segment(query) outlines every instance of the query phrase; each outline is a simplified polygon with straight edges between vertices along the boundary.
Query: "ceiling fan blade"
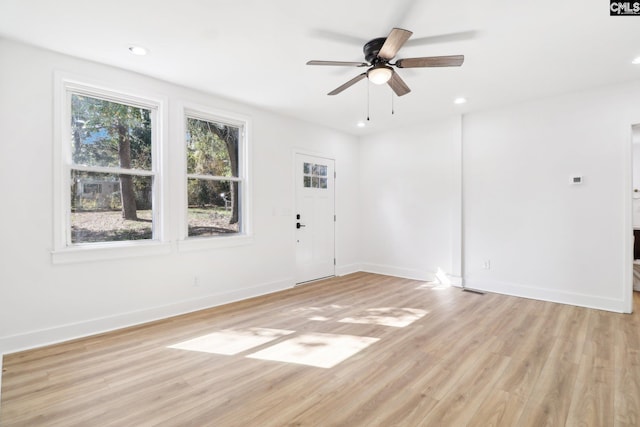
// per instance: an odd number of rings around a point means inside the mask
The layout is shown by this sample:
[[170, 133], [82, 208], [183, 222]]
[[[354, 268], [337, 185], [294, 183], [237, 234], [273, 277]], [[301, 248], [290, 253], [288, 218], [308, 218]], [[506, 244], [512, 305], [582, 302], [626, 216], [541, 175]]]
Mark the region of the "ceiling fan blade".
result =
[[369, 66], [369, 64], [368, 63], [360, 62], [338, 61], [328, 61], [316, 60], [312, 60], [305, 63], [308, 65], [312, 65], [345, 66], [351, 66], [360, 67]]
[[445, 43], [461, 41], [471, 40], [476, 38], [481, 35], [480, 31], [474, 30], [465, 31], [452, 33], [442, 34], [417, 38], [413, 38], [406, 43], [405, 46], [417, 46], [441, 43]]
[[411, 90], [395, 71], [394, 71], [391, 77], [387, 83], [390, 86], [397, 96], [402, 96], [410, 92]]
[[390, 60], [395, 57], [398, 51], [411, 36], [413, 33], [410, 31], [398, 28], [393, 28], [387, 37], [385, 42], [377, 55], [383, 59]]
[[464, 55], [452, 55], [450, 56], [424, 57], [418, 58], [407, 58], [396, 61], [395, 65], [399, 68], [407, 68], [430, 67], [444, 67], [461, 66], [464, 61]]
[[336, 95], [358, 82], [366, 77], [366, 73], [362, 73], [332, 91], [327, 94], [330, 95]]

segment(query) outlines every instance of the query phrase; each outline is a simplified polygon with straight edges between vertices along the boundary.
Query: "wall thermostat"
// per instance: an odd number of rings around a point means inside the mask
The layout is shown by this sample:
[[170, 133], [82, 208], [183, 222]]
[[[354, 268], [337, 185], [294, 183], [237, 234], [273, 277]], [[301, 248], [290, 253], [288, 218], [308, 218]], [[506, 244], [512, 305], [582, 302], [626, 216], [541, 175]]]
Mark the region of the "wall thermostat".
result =
[[573, 176], [572, 179], [572, 184], [581, 184], [583, 181], [583, 177], [581, 176]]

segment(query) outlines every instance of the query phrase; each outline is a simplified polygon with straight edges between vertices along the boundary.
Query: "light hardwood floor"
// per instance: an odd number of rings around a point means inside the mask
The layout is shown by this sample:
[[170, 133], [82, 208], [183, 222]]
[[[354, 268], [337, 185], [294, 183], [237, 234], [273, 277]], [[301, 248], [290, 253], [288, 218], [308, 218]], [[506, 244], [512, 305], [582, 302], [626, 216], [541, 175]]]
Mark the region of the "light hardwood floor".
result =
[[[4, 356], [0, 426], [15, 426], [395, 426], [640, 426], [640, 314], [626, 315], [493, 294], [479, 295], [416, 281], [363, 273], [356, 273], [257, 298], [84, 339]], [[633, 296], [637, 308], [640, 297]]]

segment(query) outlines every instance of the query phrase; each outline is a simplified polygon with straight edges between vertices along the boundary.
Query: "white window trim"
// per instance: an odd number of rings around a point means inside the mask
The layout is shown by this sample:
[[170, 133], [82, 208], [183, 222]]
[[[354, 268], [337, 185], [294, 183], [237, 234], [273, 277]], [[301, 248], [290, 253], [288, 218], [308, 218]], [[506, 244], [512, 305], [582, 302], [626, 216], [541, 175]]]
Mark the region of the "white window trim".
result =
[[[180, 201], [182, 206], [178, 213], [180, 228], [178, 244], [178, 251], [183, 252], [248, 245], [253, 242], [252, 227], [252, 209], [251, 202], [252, 198], [251, 171], [251, 120], [249, 116], [211, 108], [207, 106], [184, 102], [179, 105], [180, 119], [178, 127], [179, 143], [182, 148], [182, 159], [180, 166], [180, 170], [183, 181], [181, 187]], [[188, 237], [188, 212], [187, 177], [187, 155], [185, 138], [187, 118], [192, 118], [237, 126], [243, 130], [239, 143], [239, 165], [238, 177], [216, 177], [208, 176], [207, 178], [219, 178], [227, 180], [241, 182], [242, 188], [240, 203], [240, 220], [243, 228], [242, 233], [230, 235]]]
[[[56, 71], [54, 78], [54, 120], [53, 129], [54, 135], [53, 170], [53, 243], [52, 260], [53, 264], [101, 260], [170, 253], [171, 247], [165, 238], [166, 229], [165, 222], [166, 204], [164, 194], [166, 183], [165, 145], [167, 116], [166, 99], [159, 97], [151, 97], [110, 89], [104, 85], [88, 83], [83, 79]], [[152, 162], [153, 172], [136, 171], [137, 175], [155, 175], [153, 187], [153, 207], [154, 240], [111, 242], [78, 244], [70, 245], [70, 188], [71, 148], [67, 137], [70, 133], [69, 113], [71, 93], [78, 93], [152, 109], [152, 137], [154, 142], [152, 146]]]

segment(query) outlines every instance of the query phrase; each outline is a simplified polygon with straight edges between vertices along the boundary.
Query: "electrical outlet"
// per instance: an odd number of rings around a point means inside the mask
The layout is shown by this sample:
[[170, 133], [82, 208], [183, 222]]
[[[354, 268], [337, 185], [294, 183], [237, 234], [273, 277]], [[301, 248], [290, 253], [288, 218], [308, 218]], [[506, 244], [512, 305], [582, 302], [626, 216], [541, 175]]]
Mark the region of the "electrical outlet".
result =
[[200, 280], [198, 276], [194, 276], [193, 283], [193, 287], [199, 287], [200, 285]]
[[483, 262], [483, 269], [488, 270], [492, 269], [491, 268], [491, 261], [489, 260], [487, 260]]

